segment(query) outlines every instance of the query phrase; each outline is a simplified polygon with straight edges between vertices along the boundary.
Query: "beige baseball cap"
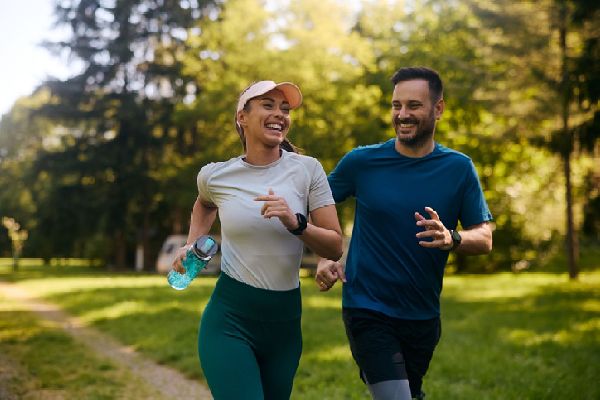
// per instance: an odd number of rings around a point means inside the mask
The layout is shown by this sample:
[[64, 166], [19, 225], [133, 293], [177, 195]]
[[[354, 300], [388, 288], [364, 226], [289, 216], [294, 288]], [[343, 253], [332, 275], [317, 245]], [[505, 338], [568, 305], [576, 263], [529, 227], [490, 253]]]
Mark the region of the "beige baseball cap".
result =
[[298, 108], [302, 103], [302, 95], [300, 89], [295, 84], [288, 82], [276, 83], [273, 81], [258, 81], [249, 86], [240, 96], [237, 107], [238, 112], [243, 109], [248, 101], [253, 98], [264, 94], [274, 89], [278, 89], [282, 92], [289, 104], [291, 109]]

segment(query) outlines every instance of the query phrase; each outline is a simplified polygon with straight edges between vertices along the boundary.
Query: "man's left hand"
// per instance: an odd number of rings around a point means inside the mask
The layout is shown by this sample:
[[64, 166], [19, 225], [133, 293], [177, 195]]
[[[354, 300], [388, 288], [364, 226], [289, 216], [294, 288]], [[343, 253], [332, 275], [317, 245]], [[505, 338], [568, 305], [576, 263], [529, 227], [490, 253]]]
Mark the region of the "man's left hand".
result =
[[432, 239], [430, 240], [420, 240], [419, 243], [422, 247], [431, 248], [438, 248], [442, 250], [450, 250], [453, 245], [453, 241], [450, 232], [441, 221], [437, 212], [430, 207], [424, 207], [425, 211], [429, 214], [430, 219], [426, 219], [419, 212], [415, 212], [416, 225], [423, 228], [424, 231], [417, 233], [416, 237], [420, 239]]

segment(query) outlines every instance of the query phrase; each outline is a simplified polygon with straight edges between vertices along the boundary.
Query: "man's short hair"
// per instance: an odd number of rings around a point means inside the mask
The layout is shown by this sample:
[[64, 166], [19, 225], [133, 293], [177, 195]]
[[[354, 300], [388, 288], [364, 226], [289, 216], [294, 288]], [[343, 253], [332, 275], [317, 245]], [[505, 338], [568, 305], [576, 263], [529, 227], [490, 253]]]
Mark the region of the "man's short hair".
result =
[[407, 67], [399, 69], [395, 72], [391, 79], [394, 86], [400, 82], [414, 80], [424, 80], [428, 82], [430, 95], [433, 103], [435, 103], [443, 98], [443, 84], [439, 74], [435, 70], [425, 67]]

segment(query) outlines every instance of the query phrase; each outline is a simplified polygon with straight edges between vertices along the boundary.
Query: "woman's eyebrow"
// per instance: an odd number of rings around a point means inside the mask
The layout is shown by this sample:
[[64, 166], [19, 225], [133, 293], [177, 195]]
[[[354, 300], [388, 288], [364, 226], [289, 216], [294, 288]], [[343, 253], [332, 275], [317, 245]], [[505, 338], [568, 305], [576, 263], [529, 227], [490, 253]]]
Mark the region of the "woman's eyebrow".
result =
[[[265, 100], [273, 102], [275, 102], [275, 99], [267, 96], [263, 97], [260, 97], [257, 99], [261, 100]], [[284, 99], [282, 103], [283, 104], [289, 104], [289, 102], [288, 101]]]

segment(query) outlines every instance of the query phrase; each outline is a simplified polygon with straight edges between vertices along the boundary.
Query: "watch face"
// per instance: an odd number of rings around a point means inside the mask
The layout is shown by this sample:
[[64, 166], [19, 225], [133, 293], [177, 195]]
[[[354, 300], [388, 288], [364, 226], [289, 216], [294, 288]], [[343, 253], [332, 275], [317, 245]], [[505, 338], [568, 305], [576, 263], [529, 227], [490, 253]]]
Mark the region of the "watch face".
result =
[[451, 233], [452, 239], [455, 243], [456, 242], [460, 243], [462, 239], [459, 233], [455, 230], [451, 230]]

